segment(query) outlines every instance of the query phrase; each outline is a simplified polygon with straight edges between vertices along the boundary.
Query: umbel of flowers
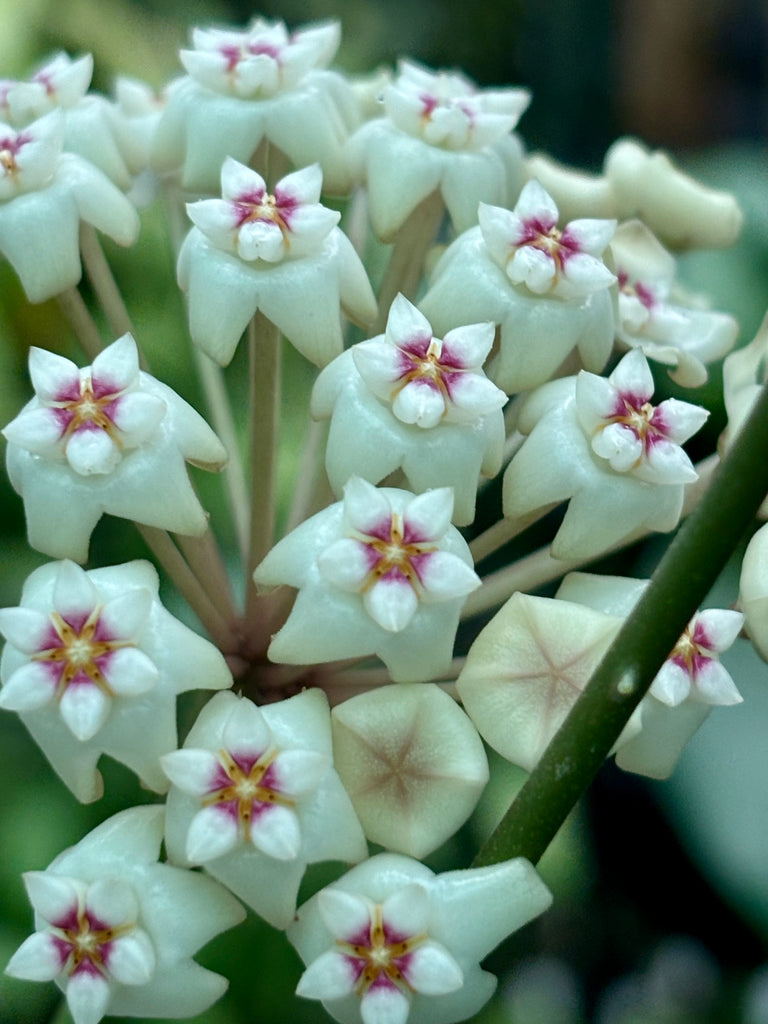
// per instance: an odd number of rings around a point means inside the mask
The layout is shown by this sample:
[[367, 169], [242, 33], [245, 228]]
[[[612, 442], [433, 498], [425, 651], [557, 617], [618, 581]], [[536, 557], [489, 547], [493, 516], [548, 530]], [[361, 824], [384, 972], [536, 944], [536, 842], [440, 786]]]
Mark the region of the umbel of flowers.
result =
[[[621, 139], [610, 151], [603, 176], [587, 176], [526, 153], [514, 130], [531, 97], [524, 88], [482, 89], [458, 73], [434, 72], [406, 59], [371, 87], [329, 69], [341, 35], [335, 22], [297, 29], [257, 18], [244, 29], [197, 28], [181, 58], [185, 72], [158, 99], [142, 83], [120, 83], [116, 100], [88, 92], [93, 60], [57, 55], [25, 80], [0, 82], [0, 245], [32, 303], [55, 296], [86, 356], [29, 348], [33, 396], [5, 428], [7, 472], [24, 505], [30, 546], [52, 559], [25, 582], [18, 606], [1, 609], [0, 709], [16, 713], [77, 800], [101, 797], [100, 756], [118, 759], [166, 805], [124, 809], [26, 881], [36, 926], [6, 967], [16, 978], [57, 983], [77, 1024], [97, 1024], [104, 1015], [196, 1016], [222, 994], [227, 982], [190, 959], [203, 943], [242, 918], [241, 902], [288, 937], [306, 966], [295, 975], [298, 996], [320, 1001], [337, 1021], [367, 1024], [451, 1024], [479, 1013], [496, 985], [480, 961], [509, 934], [544, 911], [553, 898], [533, 865], [569, 809], [543, 843], [493, 837], [474, 863], [437, 873], [418, 861], [449, 842], [473, 812], [490, 774], [484, 743], [535, 776], [591, 689], [590, 678], [624, 625], [655, 593], [646, 581], [571, 572], [609, 550], [676, 527], [706, 495], [715, 454], [695, 466], [684, 446], [708, 418], [696, 395], [665, 397], [662, 364], [682, 387], [696, 388], [736, 341], [736, 322], [679, 288], [671, 246], [729, 243], [741, 219], [733, 197], [701, 188], [663, 156]], [[601, 746], [580, 732], [567, 764], [578, 772], [583, 751], [614, 752], [621, 768], [659, 778], [669, 775], [684, 744], [714, 706], [738, 703], [738, 686], [720, 660], [744, 624], [763, 655], [768, 651], [762, 531], [750, 545], [742, 577], [742, 611], [687, 608], [650, 676], [611, 692], [627, 711]], [[206, 418], [149, 372], [130, 313], [92, 228], [131, 246], [141, 225], [133, 199], [159, 194], [169, 215], [189, 339], [207, 406]], [[204, 639], [164, 609], [157, 570], [146, 560], [90, 566], [91, 538], [104, 513], [137, 523], [152, 555], [212, 639]], [[764, 333], [725, 363], [726, 447], [744, 451], [738, 432], [764, 381]], [[281, 408], [305, 428], [288, 509], [277, 497]], [[544, 549], [506, 564], [506, 542], [566, 502], [565, 515]], [[223, 373], [247, 334], [248, 408], [235, 408]], [[305, 359], [313, 390], [281, 386], [283, 338]], [[186, 464], [221, 472], [222, 490], [204, 509]], [[184, 737], [177, 734], [176, 695], [200, 690], [197, 719]], [[306, 868], [320, 862], [333, 882], [315, 893]], [[759, 472], [740, 472], [755, 481], [748, 518], [768, 489]], [[92, 287], [93, 310], [76, 288], [84, 266]], [[374, 248], [386, 265], [370, 278], [364, 256]], [[534, 592], [562, 579], [556, 598]]]

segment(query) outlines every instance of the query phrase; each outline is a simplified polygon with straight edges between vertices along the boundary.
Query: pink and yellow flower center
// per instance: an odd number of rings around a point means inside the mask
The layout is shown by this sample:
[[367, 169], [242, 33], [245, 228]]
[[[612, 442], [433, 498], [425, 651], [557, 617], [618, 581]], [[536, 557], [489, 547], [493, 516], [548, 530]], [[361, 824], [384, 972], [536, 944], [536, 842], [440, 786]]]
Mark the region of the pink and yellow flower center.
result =
[[553, 260], [558, 274], [564, 271], [569, 258], [581, 252], [581, 247], [577, 240], [569, 233], [568, 226], [562, 231], [552, 222], [546, 222], [537, 217], [524, 220], [522, 235], [516, 243], [515, 248], [523, 246], [529, 246], [542, 252]]
[[92, 683], [111, 698], [114, 694], [103, 671], [104, 661], [117, 649], [134, 646], [131, 641], [107, 639], [101, 636], [99, 619], [101, 608], [97, 606], [80, 625], [66, 620], [57, 611], [50, 614], [52, 625], [59, 642], [32, 655], [32, 660], [44, 662], [58, 674], [56, 698], [60, 698], [70, 684]]
[[613, 415], [607, 418], [606, 423], [611, 424], [616, 423], [627, 427], [637, 438], [642, 443], [644, 453], [658, 441], [667, 439], [667, 426], [660, 411], [649, 402], [632, 396], [620, 395], [617, 400], [616, 409]]
[[340, 951], [351, 964], [357, 978], [355, 992], [361, 997], [369, 988], [381, 985], [392, 985], [414, 991], [407, 979], [408, 964], [413, 952], [429, 938], [425, 933], [407, 937], [394, 932], [384, 924], [381, 905], [376, 905], [372, 914], [370, 924], [360, 935], [354, 936], [348, 941], [336, 939]]
[[275, 805], [292, 808], [296, 802], [281, 790], [277, 777], [275, 762], [279, 752], [273, 749], [255, 758], [247, 755], [235, 754], [223, 749], [219, 753], [220, 767], [209, 794], [204, 802], [205, 806], [217, 805], [236, 818], [239, 828], [246, 839], [250, 838], [251, 824], [268, 808]]
[[422, 589], [418, 563], [438, 548], [436, 544], [418, 540], [409, 537], [400, 514], [394, 513], [385, 528], [375, 535], [371, 534], [364, 540], [372, 565], [360, 589], [363, 593], [372, 588], [380, 579], [398, 577], [407, 581], [418, 595]]
[[16, 158], [23, 146], [31, 140], [29, 135], [22, 133], [14, 138], [0, 138], [0, 168], [5, 175], [15, 177], [18, 172], [18, 166]]
[[708, 639], [701, 624], [695, 621], [688, 625], [670, 654], [669, 658], [686, 671], [691, 677], [695, 677], [705, 662], [712, 660], [713, 652], [707, 645]]
[[107, 433], [116, 446], [121, 447], [120, 433], [110, 415], [110, 408], [120, 395], [120, 391], [104, 390], [94, 385], [90, 377], [86, 377], [80, 384], [80, 391], [77, 397], [57, 402], [54, 410], [61, 423], [63, 429], [62, 438], [68, 438], [80, 430], [102, 429]]
[[62, 966], [71, 975], [79, 973], [97, 973], [103, 976], [107, 974], [108, 968], [107, 963], [111, 944], [117, 939], [133, 930], [133, 923], [110, 926], [90, 915], [86, 909], [80, 912], [74, 911], [68, 919], [55, 925], [52, 935], [62, 961]]

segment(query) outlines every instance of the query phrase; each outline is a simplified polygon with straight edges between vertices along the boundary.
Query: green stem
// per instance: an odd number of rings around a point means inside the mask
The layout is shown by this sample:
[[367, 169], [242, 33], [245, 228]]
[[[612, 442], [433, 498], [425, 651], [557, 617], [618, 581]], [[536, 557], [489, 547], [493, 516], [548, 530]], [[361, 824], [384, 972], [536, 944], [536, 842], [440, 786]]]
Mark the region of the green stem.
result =
[[79, 291], [73, 287], [57, 295], [58, 304], [64, 316], [70, 325], [86, 355], [92, 363], [103, 347], [100, 332]]
[[115, 337], [120, 337], [126, 333], [131, 333], [135, 339], [136, 333], [121, 293], [116, 283], [108, 262], [105, 256], [95, 229], [89, 224], [81, 222], [79, 241], [83, 264], [109, 324], [110, 329]]
[[764, 387], [755, 407], [713, 477], [712, 483], [663, 556], [643, 597], [627, 620], [585, 689], [493, 834], [478, 852], [473, 865], [486, 865], [519, 856], [538, 861], [610, 752], [621, 731], [741, 539], [768, 490], [768, 392]]

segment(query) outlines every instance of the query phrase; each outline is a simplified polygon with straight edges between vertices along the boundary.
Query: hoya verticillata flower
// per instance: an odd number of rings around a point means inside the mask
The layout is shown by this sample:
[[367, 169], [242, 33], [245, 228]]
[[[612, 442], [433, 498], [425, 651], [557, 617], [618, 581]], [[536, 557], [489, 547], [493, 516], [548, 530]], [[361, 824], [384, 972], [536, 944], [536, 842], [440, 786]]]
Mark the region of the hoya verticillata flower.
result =
[[132, 173], [136, 173], [136, 149], [133, 139], [125, 133], [115, 106], [99, 94], [87, 94], [93, 70], [93, 59], [90, 54], [74, 59], [62, 52], [53, 56], [26, 81], [7, 82], [0, 85], [0, 116], [18, 128], [56, 109], [62, 110], [64, 127], [64, 150], [77, 154], [98, 168], [122, 190], [130, 188]]
[[390, 310], [385, 334], [353, 346], [335, 359], [318, 377], [312, 395], [312, 416], [332, 419], [325, 462], [333, 491], [339, 495], [350, 476], [359, 475], [376, 484], [401, 466], [410, 486], [418, 492], [442, 485], [454, 488], [454, 521], [462, 526], [473, 520], [479, 473], [492, 477], [500, 470], [504, 439], [503, 407], [507, 396], [487, 379], [481, 368], [493, 342], [494, 326], [489, 323], [458, 327], [441, 339], [433, 337], [429, 322], [404, 296], [398, 295]]
[[0, 663], [0, 707], [17, 713], [64, 782], [82, 802], [101, 796], [101, 778], [95, 765], [103, 752], [132, 768], [149, 788], [164, 792], [168, 783], [158, 765], [159, 756], [176, 748], [176, 694], [192, 689], [221, 689], [231, 685], [231, 675], [219, 651], [168, 613], [158, 599], [158, 574], [148, 562], [138, 561], [87, 572], [69, 561], [46, 564], [33, 572], [24, 585], [20, 607], [0, 609], [0, 629], [7, 640]]
[[463, 233], [447, 250], [438, 264], [420, 307], [439, 332], [475, 320], [490, 320], [500, 325], [500, 347], [490, 366], [489, 376], [508, 393], [538, 386], [551, 376], [576, 346], [587, 369], [598, 371], [604, 366], [613, 345], [614, 319], [609, 287], [616, 279], [600, 258], [615, 229], [615, 221], [586, 219], [573, 221], [562, 230], [557, 227], [558, 211], [553, 201], [538, 183], [532, 180], [524, 187], [514, 211], [481, 203], [479, 210], [479, 226]]
[[610, 217], [622, 220], [638, 217], [668, 245], [675, 249], [698, 247], [729, 246], [736, 240], [744, 217], [733, 194], [708, 188], [679, 170], [664, 151], [652, 152], [635, 139], [623, 138], [613, 143], [606, 154], [603, 175], [592, 175], [560, 165], [544, 154], [535, 154], [527, 160], [529, 175], [539, 180], [555, 199], [561, 211], [567, 218], [583, 216]]
[[128, 333], [100, 353], [91, 366], [81, 369], [64, 357], [34, 347], [30, 353], [30, 373], [36, 395], [2, 432], [8, 441], [7, 466], [12, 485], [23, 498], [30, 544], [47, 555], [86, 561], [91, 532], [104, 512], [185, 534], [203, 534], [208, 521], [188, 478], [184, 460], [209, 469], [221, 469], [227, 457], [221, 444], [196, 411], [168, 387], [139, 369], [137, 346]]
[[180, 169], [183, 188], [206, 193], [215, 191], [221, 166], [227, 155], [247, 165], [264, 139], [288, 156], [296, 167], [319, 161], [329, 190], [345, 192], [350, 178], [342, 149], [349, 130], [360, 120], [352, 90], [342, 77], [325, 69], [335, 54], [341, 34], [336, 22], [321, 23], [289, 34], [283, 23], [256, 18], [246, 30], [208, 28], [192, 30], [193, 49], [180, 51], [181, 60], [189, 74], [171, 85], [169, 100], [155, 139], [153, 164], [160, 172]]
[[529, 861], [520, 858], [486, 867], [435, 874], [421, 863], [395, 854], [381, 854], [356, 867], [302, 905], [287, 933], [308, 968], [299, 980], [297, 995], [321, 1000], [331, 1016], [346, 1024], [449, 1024], [474, 1016], [493, 994], [497, 979], [480, 968], [480, 961], [507, 936], [547, 909], [552, 897]]
[[456, 832], [472, 812], [488, 779], [488, 763], [480, 737], [469, 719], [448, 694], [432, 683], [392, 684], [350, 698], [332, 709], [335, 764], [369, 839], [391, 850], [421, 859]]
[[161, 765], [173, 784], [168, 800], [166, 842], [170, 858], [181, 865], [200, 864], [275, 927], [285, 928], [294, 915], [299, 884], [307, 864], [322, 860], [360, 861], [368, 852], [359, 822], [333, 764], [329, 708], [323, 691], [313, 689], [262, 708], [228, 691], [211, 699], [188, 735], [183, 749], [163, 756]]
[[706, 409], [671, 398], [654, 407], [651, 403], [653, 380], [642, 350], [630, 351], [607, 379], [582, 371], [577, 377], [565, 378], [543, 386], [533, 393], [524, 405], [518, 426], [528, 437], [510, 464], [504, 479], [504, 515], [515, 517], [571, 499], [566, 515], [551, 548], [557, 558], [587, 558], [604, 551], [642, 527], [663, 532], [673, 529], [679, 520], [685, 484], [697, 480], [697, 473], [680, 445], [699, 429], [709, 415]]
[[253, 574], [257, 586], [270, 587], [286, 584], [300, 589], [289, 619], [273, 639], [267, 655], [275, 662], [302, 664], [378, 654], [396, 681], [407, 682], [434, 678], [448, 669], [460, 612], [465, 596], [479, 585], [466, 542], [450, 523], [453, 503], [450, 488], [440, 488], [418, 496], [392, 488], [379, 489], [354, 476], [344, 488], [344, 499], [312, 517], [276, 545]]
[[744, 613], [747, 633], [763, 659], [768, 661], [768, 527], [763, 526], [753, 535], [745, 552], [740, 579], [739, 605]]
[[733, 317], [705, 308], [701, 301], [692, 296], [686, 297], [675, 284], [675, 261], [643, 223], [635, 220], [620, 224], [611, 243], [619, 285], [618, 316], [616, 331], [618, 341], [624, 347], [640, 347], [648, 358], [670, 366], [670, 377], [683, 386], [693, 387], [702, 385], [708, 379], [705, 364], [721, 358], [734, 346], [739, 327]]
[[122, 245], [132, 245], [138, 235], [139, 221], [134, 205], [96, 167], [76, 154], [63, 152], [65, 121], [63, 112], [57, 109], [18, 131], [5, 124], [0, 124], [0, 250], [13, 266], [30, 301], [41, 302], [74, 286], [80, 279], [79, 231], [81, 220], [91, 224]]
[[[634, 736], [624, 736], [616, 752], [616, 763], [623, 769], [656, 778], [667, 778], [672, 773], [684, 746], [706, 718], [714, 706], [728, 706], [739, 703], [742, 699], [729, 673], [718, 657], [730, 648], [742, 627], [745, 616], [734, 610], [707, 608], [696, 613], [675, 645], [635, 713], [640, 722], [640, 731]], [[564, 580], [557, 594], [558, 598], [583, 605], [612, 617], [629, 615], [648, 585], [646, 580], [571, 572]]]
[[[474, 641], [457, 682], [458, 692], [466, 711], [485, 740], [505, 758], [529, 771], [535, 766], [611, 644], [621, 624], [619, 616], [609, 616], [573, 603], [516, 593], [498, 612]], [[637, 722], [627, 728], [637, 730]]]
[[[766, 316], [760, 326], [754, 339], [747, 345], [741, 347], [727, 356], [723, 365], [723, 396], [728, 417], [728, 425], [721, 439], [722, 444], [729, 446], [752, 409], [763, 388], [766, 378], [766, 368], [768, 364], [768, 316]], [[760, 511], [764, 517], [766, 513], [765, 501]]]
[[226, 990], [227, 980], [198, 965], [190, 957], [217, 934], [239, 923], [244, 916], [241, 906], [216, 881], [157, 861], [163, 834], [163, 809], [157, 805], [127, 809], [106, 821], [54, 860], [45, 871], [28, 872], [23, 878], [35, 913], [36, 932], [20, 946], [5, 970], [14, 977], [32, 981], [54, 981], [64, 993], [75, 1024], [97, 1024], [105, 1014], [145, 1018], [195, 1016], [209, 1007]]
[[258, 309], [281, 330], [304, 356], [322, 366], [343, 349], [339, 308], [358, 323], [370, 323], [376, 315], [376, 303], [364, 268], [347, 237], [336, 226], [340, 215], [319, 204], [322, 176], [317, 163], [285, 177], [270, 194], [261, 175], [229, 158], [221, 169], [222, 200], [205, 200], [188, 205], [189, 216], [195, 224], [182, 245], [178, 265], [178, 283], [189, 295], [190, 334], [194, 342], [220, 364], [228, 365], [245, 328]]
[[471, 81], [458, 73], [434, 72], [407, 61], [400, 61], [396, 80], [384, 86], [383, 97], [386, 116], [366, 123], [354, 134], [347, 148], [355, 173], [366, 181], [372, 222], [377, 236], [389, 241], [417, 204], [439, 188], [456, 229], [461, 232], [476, 223], [478, 203], [482, 200], [503, 204], [513, 199], [522, 184], [522, 152], [518, 139], [510, 133], [531, 99], [525, 89], [478, 90]]

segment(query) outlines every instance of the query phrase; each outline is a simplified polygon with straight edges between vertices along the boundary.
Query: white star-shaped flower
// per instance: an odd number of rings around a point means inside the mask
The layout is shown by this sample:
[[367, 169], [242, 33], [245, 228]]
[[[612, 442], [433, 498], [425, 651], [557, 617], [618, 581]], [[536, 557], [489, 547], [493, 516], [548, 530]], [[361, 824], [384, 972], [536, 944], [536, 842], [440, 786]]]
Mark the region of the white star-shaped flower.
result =
[[36, 395], [2, 433], [8, 441], [7, 465], [12, 484], [24, 501], [30, 545], [49, 555], [86, 561], [91, 532], [104, 512], [186, 534], [200, 534], [207, 528], [207, 518], [188, 479], [184, 460], [212, 469], [221, 469], [227, 457], [222, 445], [199, 415], [168, 387], [139, 369], [137, 346], [128, 333], [100, 353], [90, 367], [81, 369], [64, 357], [34, 347], [30, 353], [30, 373]]
[[204, 709], [186, 739], [183, 749], [164, 755], [161, 765], [173, 784], [168, 799], [166, 841], [170, 859], [185, 866], [200, 864], [275, 927], [285, 928], [295, 913], [297, 891], [307, 864], [323, 860], [359, 861], [367, 855], [365, 838], [350, 801], [333, 766], [330, 714], [325, 694], [316, 688], [262, 708], [228, 691], [215, 696]]
[[81, 278], [79, 246], [80, 221], [89, 223], [124, 246], [133, 244], [139, 232], [139, 220], [135, 208], [117, 187], [96, 167], [75, 153], [64, 152], [66, 121], [64, 113], [58, 108], [19, 130], [0, 123], [0, 250], [15, 269], [30, 302], [41, 302], [75, 286]]
[[[731, 647], [743, 625], [744, 615], [732, 610], [709, 608], [697, 612], [682, 634], [635, 712], [641, 728], [633, 735], [623, 734], [616, 748], [616, 763], [623, 769], [659, 779], [667, 778], [672, 772], [685, 745], [715, 706], [728, 706], [740, 703], [742, 699], [728, 671], [718, 657]], [[556, 595], [558, 599], [576, 603], [613, 618], [617, 616], [627, 617], [649, 584], [647, 580], [572, 572], [564, 580]]]
[[31, 981], [54, 981], [64, 993], [75, 1024], [96, 1024], [106, 1015], [139, 1017], [194, 1016], [208, 1008], [226, 990], [227, 980], [195, 964], [191, 956], [218, 933], [239, 923], [245, 917], [241, 906], [214, 880], [157, 862], [162, 839], [163, 809], [158, 806], [136, 807], [113, 816], [52, 862], [46, 870], [29, 872], [23, 877], [35, 912], [36, 931], [16, 952], [5, 969], [11, 976]]
[[436, 489], [417, 496], [397, 489], [379, 489], [354, 476], [344, 488], [344, 500], [313, 516], [276, 545], [253, 574], [257, 586], [272, 587], [287, 583], [300, 591], [287, 622], [275, 636], [267, 654], [273, 661], [299, 664], [376, 654], [385, 662], [395, 680], [406, 682], [432, 678], [447, 670], [463, 599], [481, 583], [474, 572], [466, 543], [450, 522], [453, 502], [449, 488]]
[[340, 215], [320, 205], [321, 171], [316, 164], [287, 176], [269, 194], [261, 175], [228, 158], [221, 169], [222, 200], [204, 200], [187, 206], [195, 225], [186, 237], [179, 254], [178, 282], [189, 298], [190, 333], [194, 342], [221, 365], [228, 364], [249, 321], [258, 309], [277, 326], [302, 354], [318, 365], [324, 365], [343, 349], [340, 309], [356, 322], [367, 325], [376, 317], [376, 303], [365, 269], [347, 237], [336, 226]]
[[481, 203], [478, 211], [479, 225], [466, 231], [449, 246], [436, 266], [420, 307], [436, 331], [443, 333], [462, 324], [488, 319], [500, 326], [498, 350], [487, 369], [492, 380], [508, 394], [538, 386], [552, 377], [575, 346], [584, 367], [598, 373], [604, 366], [614, 344], [614, 316], [610, 288], [615, 278], [600, 258], [615, 229], [615, 220], [579, 219], [559, 230], [557, 208], [538, 182], [530, 181], [523, 189], [514, 211]]
[[500, 469], [504, 439], [503, 408], [507, 396], [487, 379], [481, 368], [494, 340], [493, 324], [475, 324], [454, 329], [443, 339], [435, 338], [427, 320], [402, 294], [397, 296], [390, 311], [385, 334], [353, 346], [322, 371], [313, 389], [311, 411], [316, 418], [332, 417], [325, 462], [334, 492], [340, 494], [350, 476], [359, 474], [375, 484], [401, 466], [411, 487], [417, 492], [441, 485], [453, 486], [455, 496], [454, 521], [463, 526], [473, 520], [479, 473], [492, 477]]
[[700, 386], [708, 379], [705, 364], [723, 357], [734, 346], [739, 327], [732, 316], [707, 309], [697, 297], [682, 295], [675, 285], [675, 261], [641, 221], [629, 221], [620, 225], [611, 243], [619, 287], [617, 338], [622, 347], [640, 347], [647, 357], [670, 366], [670, 377], [683, 386]]
[[391, 240], [403, 222], [422, 200], [439, 188], [456, 229], [461, 232], [476, 223], [478, 202], [508, 203], [517, 193], [522, 183], [522, 150], [512, 131], [530, 101], [530, 94], [522, 89], [478, 90], [471, 81], [456, 73], [436, 72], [407, 61], [399, 62], [397, 78], [382, 89], [386, 116], [365, 123], [350, 139], [347, 150], [355, 175], [366, 182], [372, 223], [376, 234], [385, 241]]
[[673, 399], [652, 406], [653, 381], [641, 349], [628, 352], [607, 380], [582, 370], [578, 377], [562, 378], [536, 389], [527, 399], [518, 422], [519, 429], [528, 436], [505, 472], [503, 488], [504, 515], [514, 518], [570, 499], [568, 510], [551, 548], [555, 558], [588, 558], [608, 549], [641, 527], [666, 532], [678, 525], [685, 484], [698, 478], [695, 469], [680, 445], [701, 426], [709, 414], [703, 408]]
[[263, 139], [275, 146], [298, 167], [320, 162], [327, 188], [340, 194], [348, 190], [350, 176], [343, 150], [349, 132], [359, 123], [360, 115], [351, 86], [339, 74], [326, 70], [340, 42], [340, 29], [336, 22], [320, 23], [288, 33], [283, 23], [255, 19], [246, 30], [199, 28], [193, 30], [193, 49], [181, 51], [181, 60], [189, 74], [171, 84], [167, 104], [154, 138], [152, 164], [161, 173], [180, 171], [182, 188], [200, 193], [215, 192], [221, 166], [228, 155], [248, 166]]
[[552, 898], [529, 862], [521, 858], [487, 867], [435, 874], [418, 862], [396, 854], [381, 854], [355, 868], [302, 906], [287, 933], [307, 966], [297, 986], [297, 995], [320, 1000], [335, 1019], [348, 1024], [444, 1024], [472, 1017], [488, 1001], [495, 987], [495, 978], [480, 968], [479, 963], [501, 940], [545, 910]]
[[27, 578], [19, 607], [0, 609], [0, 628], [7, 641], [0, 663], [0, 707], [18, 714], [61, 778], [82, 802], [96, 799], [101, 793], [101, 778], [95, 767], [103, 752], [132, 768], [150, 788], [165, 792], [168, 783], [158, 764], [159, 756], [176, 748], [176, 695], [190, 689], [222, 689], [231, 685], [231, 675], [218, 649], [170, 615], [158, 600], [158, 574], [148, 562], [138, 561], [87, 572], [72, 562], [65, 561], [42, 566]]

